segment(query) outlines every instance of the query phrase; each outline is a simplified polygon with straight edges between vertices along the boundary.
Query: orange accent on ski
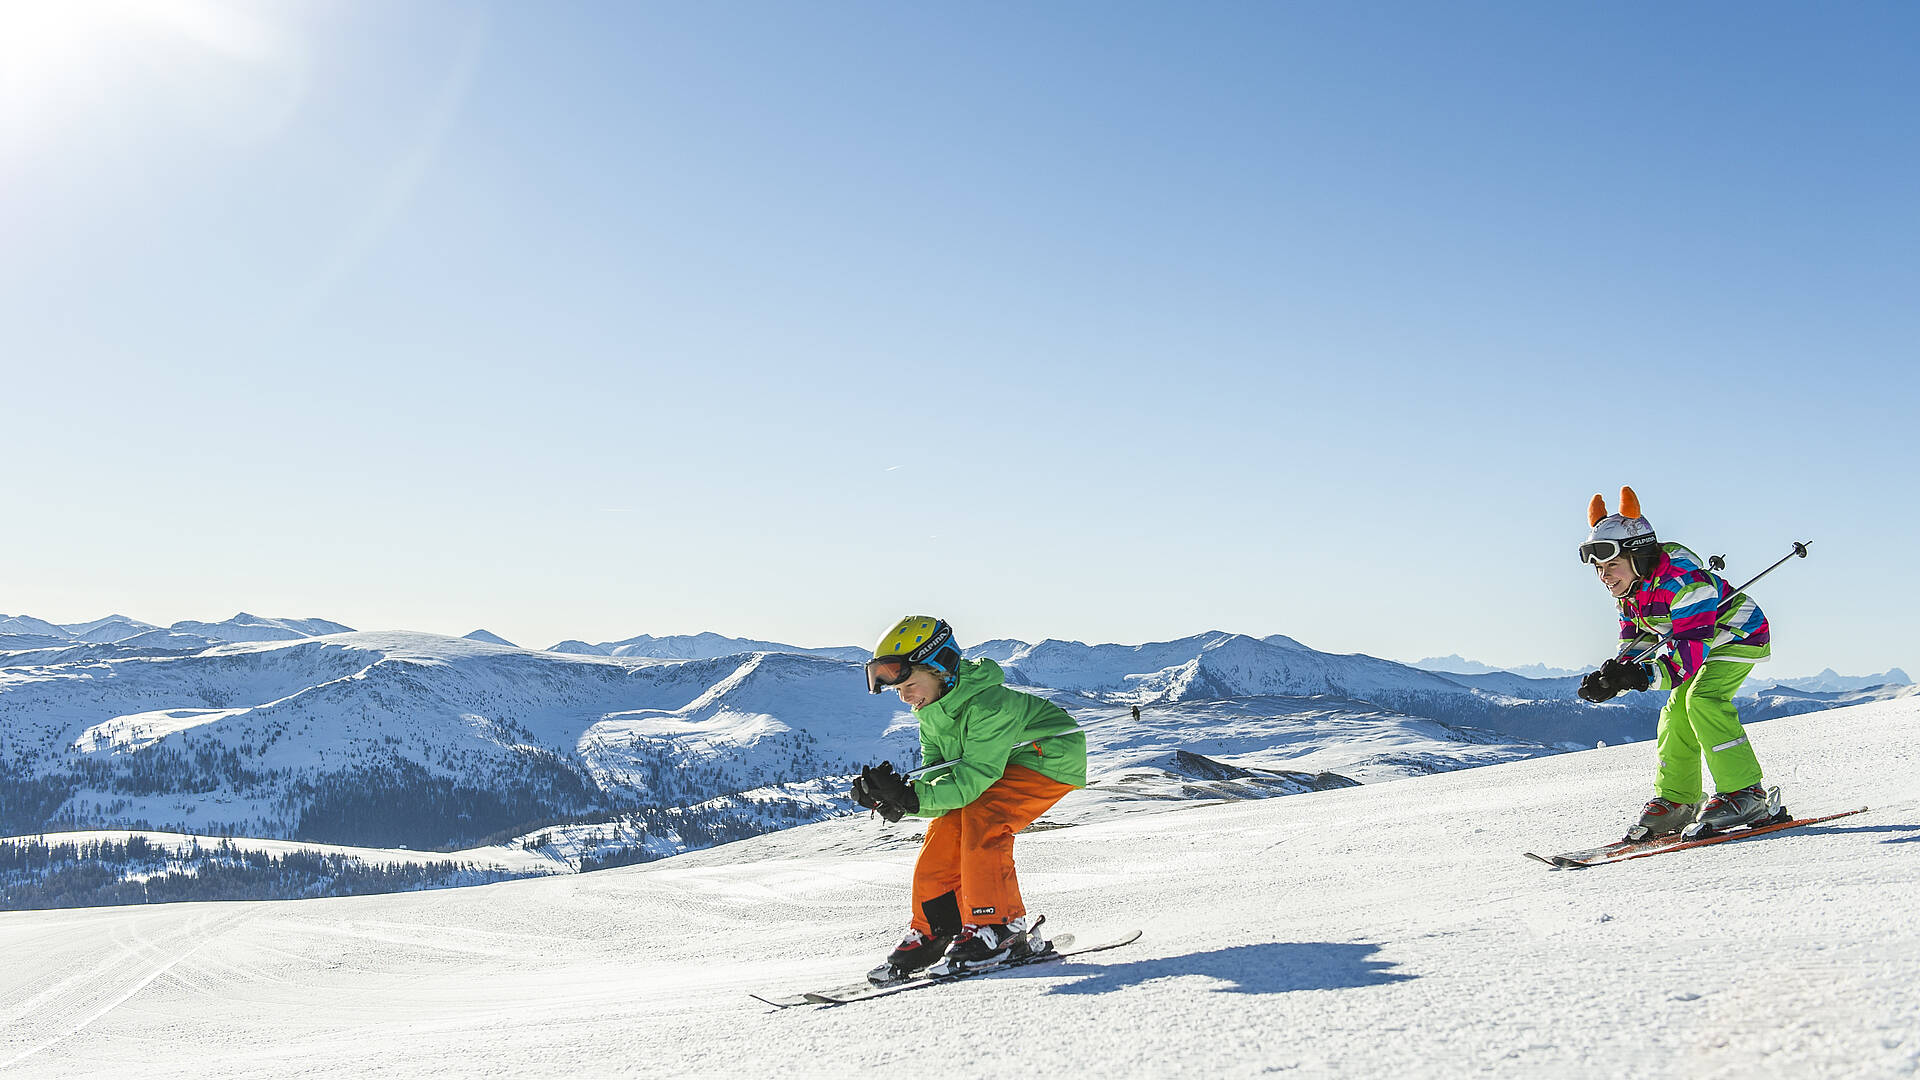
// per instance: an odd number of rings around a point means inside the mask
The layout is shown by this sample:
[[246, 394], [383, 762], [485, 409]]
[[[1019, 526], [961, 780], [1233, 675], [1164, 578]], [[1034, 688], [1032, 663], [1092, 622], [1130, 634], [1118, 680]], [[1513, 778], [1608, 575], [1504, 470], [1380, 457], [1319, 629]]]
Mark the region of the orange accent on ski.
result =
[[1612, 856], [1588, 862], [1555, 864], [1558, 868], [1577, 869], [1642, 858], [1674, 851], [1748, 838], [1794, 827], [1825, 822], [1865, 812], [1868, 806], [1818, 817], [1797, 819], [1753, 828], [1746, 828], [1688, 841], [1661, 845], [1631, 853]]

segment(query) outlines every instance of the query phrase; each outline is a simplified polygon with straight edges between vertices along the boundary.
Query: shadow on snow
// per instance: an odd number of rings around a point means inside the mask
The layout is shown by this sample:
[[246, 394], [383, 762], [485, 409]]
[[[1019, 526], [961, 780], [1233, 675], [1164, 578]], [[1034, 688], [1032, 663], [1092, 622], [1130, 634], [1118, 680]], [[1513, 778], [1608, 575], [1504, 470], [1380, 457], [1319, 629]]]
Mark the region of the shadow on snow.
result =
[[[1371, 958], [1381, 947], [1375, 944], [1310, 942], [1253, 944], [1167, 958], [1106, 965], [1084, 979], [1051, 988], [1050, 993], [1064, 995], [1101, 994], [1157, 980], [1199, 975], [1222, 983], [1213, 992], [1255, 994], [1364, 987], [1408, 980], [1418, 976], [1392, 971], [1393, 963]], [[1084, 969], [1071, 967], [1048, 970], [1048, 975], [1077, 974]]]
[[1786, 837], [1798, 836], [1831, 835], [1896, 834], [1881, 842], [1890, 844], [1897, 843], [1920, 842], [1920, 824], [1899, 824], [1857, 825], [1840, 822], [1785, 830], [1752, 838], [1757, 840], [1776, 835]]

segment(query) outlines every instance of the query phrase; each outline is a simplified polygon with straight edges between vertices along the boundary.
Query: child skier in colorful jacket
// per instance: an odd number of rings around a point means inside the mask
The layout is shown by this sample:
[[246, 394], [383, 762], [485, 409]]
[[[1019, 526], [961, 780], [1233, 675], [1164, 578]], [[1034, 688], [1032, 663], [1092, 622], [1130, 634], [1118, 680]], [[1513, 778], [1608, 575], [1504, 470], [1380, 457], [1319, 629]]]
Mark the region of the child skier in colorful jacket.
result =
[[936, 972], [1008, 959], [1040, 946], [1027, 940], [1028, 923], [1013, 864], [1013, 837], [1072, 790], [1086, 785], [1085, 733], [1065, 710], [1043, 698], [1006, 688], [1000, 667], [991, 660], [962, 661], [949, 624], [929, 616], [908, 616], [884, 634], [866, 668], [871, 693], [893, 687], [917, 715], [923, 762], [940, 765], [909, 781], [887, 764], [864, 770], [852, 785], [855, 800], [894, 821], [907, 814], [931, 818], [914, 871], [911, 925], [904, 941], [870, 977], [876, 982], [891, 981], [932, 966]]
[[[1757, 822], [1780, 812], [1778, 791], [1764, 788], [1760, 765], [1731, 699], [1754, 665], [1770, 656], [1770, 627], [1764, 614], [1750, 598], [1736, 593], [1682, 544], [1660, 544], [1631, 487], [1622, 487], [1618, 514], [1608, 515], [1602, 495], [1594, 495], [1589, 507], [1590, 536], [1579, 552], [1618, 603], [1620, 653], [1583, 679], [1579, 692], [1587, 701], [1602, 702], [1625, 690], [1672, 690], [1656, 728], [1656, 797], [1647, 804], [1627, 839], [1646, 839], [1676, 833], [1698, 820], [1709, 832]], [[1702, 806], [1702, 756], [1718, 792]], [[1664, 650], [1645, 660], [1634, 660], [1664, 639]]]

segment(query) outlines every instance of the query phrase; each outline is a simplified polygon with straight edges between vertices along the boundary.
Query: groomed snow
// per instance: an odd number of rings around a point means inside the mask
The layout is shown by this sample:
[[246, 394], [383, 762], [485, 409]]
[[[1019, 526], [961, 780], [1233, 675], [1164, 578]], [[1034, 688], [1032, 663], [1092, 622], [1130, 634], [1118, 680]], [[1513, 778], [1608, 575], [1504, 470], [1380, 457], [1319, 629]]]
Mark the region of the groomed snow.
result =
[[1126, 950], [845, 1007], [776, 1011], [746, 997], [842, 984], [881, 956], [901, 929], [916, 826], [846, 818], [634, 868], [460, 890], [293, 902], [0, 913], [0, 1076], [1008, 1076], [1815, 1077], [1910, 1076], [1920, 1068], [1920, 704], [1908, 699], [1768, 721], [1751, 728], [1770, 777], [1803, 815], [1870, 804], [1872, 812], [1827, 825], [1585, 871], [1552, 871], [1520, 856], [1605, 840], [1646, 794], [1652, 746], [1627, 745], [1356, 788], [1155, 813], [1123, 803], [1083, 824], [1028, 833], [1019, 842], [1027, 898], [1088, 942], [1139, 926], [1147, 936]]

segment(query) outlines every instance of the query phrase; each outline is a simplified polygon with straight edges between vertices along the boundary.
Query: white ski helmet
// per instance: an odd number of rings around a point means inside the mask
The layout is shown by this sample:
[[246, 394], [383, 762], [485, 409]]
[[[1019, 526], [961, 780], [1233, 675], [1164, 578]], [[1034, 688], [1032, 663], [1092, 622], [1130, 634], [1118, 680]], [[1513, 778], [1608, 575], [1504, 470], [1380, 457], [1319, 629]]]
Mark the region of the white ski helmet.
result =
[[1652, 526], [1642, 515], [1638, 497], [1630, 486], [1620, 488], [1619, 513], [1608, 515], [1603, 495], [1595, 494], [1590, 501], [1588, 514], [1591, 530], [1587, 541], [1579, 546], [1579, 556], [1583, 564], [1597, 565], [1623, 554], [1631, 556], [1637, 574], [1643, 576], [1650, 571], [1660, 549], [1660, 544]]

